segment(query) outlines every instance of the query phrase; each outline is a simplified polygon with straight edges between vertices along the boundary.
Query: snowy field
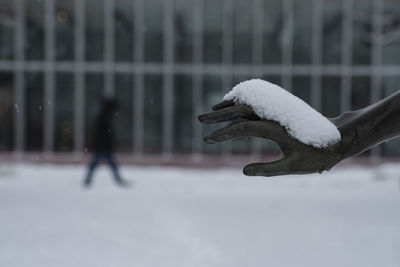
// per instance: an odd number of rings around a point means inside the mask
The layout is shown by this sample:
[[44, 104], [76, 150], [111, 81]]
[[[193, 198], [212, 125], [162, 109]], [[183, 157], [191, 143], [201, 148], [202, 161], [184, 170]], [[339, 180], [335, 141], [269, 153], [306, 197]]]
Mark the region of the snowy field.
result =
[[85, 171], [85, 166], [25, 165], [2, 166], [0, 172], [0, 266], [9, 267], [95, 267], [154, 266], [189, 267], [204, 266], [251, 267], [264, 266], [375, 267], [400, 266], [400, 166], [388, 165], [374, 169], [358, 168], [338, 168], [324, 175], [292, 176], [272, 178], [251, 178], [243, 176], [240, 169], [202, 170], [153, 167], [124, 167], [121, 172], [125, 178], [134, 181], [134, 187], [122, 190], [113, 184], [107, 168], [103, 167], [96, 172], [94, 186], [88, 190], [81, 187], [81, 180]]

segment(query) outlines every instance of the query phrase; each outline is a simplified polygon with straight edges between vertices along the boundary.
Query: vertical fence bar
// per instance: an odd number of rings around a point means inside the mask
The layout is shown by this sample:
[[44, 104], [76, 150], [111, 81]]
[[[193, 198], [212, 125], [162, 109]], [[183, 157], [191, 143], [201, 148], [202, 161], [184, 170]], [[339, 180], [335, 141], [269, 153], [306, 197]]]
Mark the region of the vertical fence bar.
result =
[[253, 75], [257, 76], [262, 74], [258, 70], [258, 66], [262, 65], [263, 59], [263, 25], [264, 21], [263, 8], [263, 0], [253, 0], [252, 3], [252, 63], [253, 67], [255, 67], [252, 71]]
[[134, 117], [133, 126], [134, 126], [133, 133], [134, 134], [133, 141], [133, 151], [136, 156], [141, 157], [143, 152], [144, 132], [144, 83], [143, 69], [144, 53], [144, 4], [143, 0], [135, 0], [133, 5], [134, 11], [134, 59], [138, 70], [134, 77], [134, 98], [133, 119]]
[[85, 111], [84, 107], [85, 101], [85, 75], [84, 71], [85, 49], [85, 8], [86, 0], [74, 0], [75, 25], [74, 34], [74, 39], [75, 53], [74, 58], [75, 62], [74, 77], [74, 83], [75, 87], [74, 96], [74, 149], [75, 153], [81, 153], [84, 148], [84, 135]]
[[47, 153], [52, 153], [54, 146], [54, 123], [55, 115], [54, 117], [55, 109], [55, 75], [54, 70], [55, 48], [55, 9], [54, 0], [47, 0], [44, 2], [45, 6], [45, 67], [45, 90], [43, 102], [44, 112], [44, 133], [43, 137], [44, 151]]
[[15, 49], [16, 65], [14, 74], [15, 86], [15, 106], [14, 113], [16, 138], [15, 139], [15, 151], [18, 153], [22, 153], [25, 148], [25, 95], [24, 89], [25, 85], [24, 66], [24, 47], [25, 23], [24, 0], [15, 0], [15, 12], [16, 16], [15, 33]]
[[[263, 10], [263, 0], [252, 0], [252, 30], [253, 28], [252, 35], [252, 62], [253, 68], [252, 73], [255, 78], [262, 78], [259, 77], [262, 73], [259, 72], [259, 68], [262, 64], [263, 58], [263, 25], [264, 21]], [[259, 138], [253, 138], [251, 145], [251, 153], [255, 155], [255, 156], [259, 156], [261, 149], [261, 142]]]
[[110, 97], [114, 96], [115, 87], [114, 80], [114, 70], [115, 48], [115, 24], [114, 15], [115, 5], [114, 0], [104, 0], [105, 16], [104, 24], [105, 32], [104, 36], [105, 52], [104, 59], [105, 57], [105, 81], [104, 92], [105, 96], [109, 96]]
[[174, 121], [173, 114], [174, 102], [173, 79], [174, 69], [173, 65], [174, 57], [174, 9], [173, 0], [164, 0], [163, 11], [163, 24], [164, 28], [163, 37], [164, 42], [163, 51], [164, 60], [163, 71], [163, 92], [162, 96], [163, 100], [163, 128], [162, 137], [163, 135], [162, 150], [163, 156], [167, 159], [171, 156], [173, 143], [173, 127]]
[[283, 15], [282, 17], [283, 21], [282, 44], [282, 68], [281, 73], [282, 83], [282, 87], [288, 90], [292, 90], [292, 67], [293, 33], [293, 24], [294, 16], [293, 11], [294, 7], [293, 0], [283, 0]]
[[311, 102], [313, 107], [317, 110], [321, 111], [321, 88], [322, 84], [321, 79], [322, 50], [322, 22], [323, 0], [313, 0], [312, 21], [312, 64], [313, 68], [311, 82]]
[[[380, 97], [382, 86], [382, 76], [381, 72], [382, 62], [383, 29], [383, 0], [373, 0], [372, 12], [372, 46], [371, 63], [373, 67], [371, 75], [371, 103], [374, 103], [378, 101]], [[371, 150], [371, 153], [373, 160], [377, 160], [380, 155], [382, 151], [382, 146], [377, 146]]]
[[202, 124], [199, 123], [196, 116], [202, 112], [203, 101], [203, 75], [200, 68], [202, 67], [203, 61], [203, 21], [204, 11], [203, 0], [194, 0], [193, 9], [193, 28], [193, 60], [194, 74], [192, 82], [193, 82], [192, 106], [194, 107], [194, 114], [192, 124], [193, 133], [192, 148], [192, 155], [194, 159], [198, 159], [201, 157], [202, 147]]
[[340, 105], [342, 113], [351, 110], [351, 97], [352, 75], [351, 71], [352, 59], [352, 49], [353, 27], [353, 0], [342, 0], [342, 12], [343, 16], [342, 29], [342, 42], [341, 61], [342, 65], [341, 76], [341, 98]]
[[[223, 56], [222, 61], [222, 66], [223, 70], [222, 71], [223, 75], [222, 80], [222, 89], [225, 93], [227, 89], [228, 91], [232, 85], [233, 63], [233, 3], [234, 0], [223, 0], [223, 37], [222, 44], [223, 48], [222, 50]], [[223, 154], [232, 154], [232, 143], [231, 142], [227, 143], [222, 143], [222, 150]]]

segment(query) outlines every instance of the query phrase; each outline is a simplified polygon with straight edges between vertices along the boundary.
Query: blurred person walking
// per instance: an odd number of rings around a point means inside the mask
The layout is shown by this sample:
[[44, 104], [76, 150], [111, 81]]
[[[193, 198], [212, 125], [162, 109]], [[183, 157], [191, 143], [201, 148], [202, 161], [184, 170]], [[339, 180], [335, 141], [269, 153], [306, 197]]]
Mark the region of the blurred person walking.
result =
[[97, 115], [94, 127], [94, 132], [92, 136], [93, 140], [93, 148], [94, 150], [93, 155], [88, 167], [88, 172], [84, 180], [83, 186], [88, 187], [92, 184], [92, 177], [95, 170], [101, 160], [105, 160], [111, 168], [115, 182], [121, 186], [128, 186], [127, 181], [123, 180], [119, 174], [118, 167], [113, 154], [114, 146], [114, 142], [112, 125], [112, 121], [116, 110], [118, 106], [116, 100], [111, 98], [107, 98], [103, 100], [101, 109], [98, 115]]

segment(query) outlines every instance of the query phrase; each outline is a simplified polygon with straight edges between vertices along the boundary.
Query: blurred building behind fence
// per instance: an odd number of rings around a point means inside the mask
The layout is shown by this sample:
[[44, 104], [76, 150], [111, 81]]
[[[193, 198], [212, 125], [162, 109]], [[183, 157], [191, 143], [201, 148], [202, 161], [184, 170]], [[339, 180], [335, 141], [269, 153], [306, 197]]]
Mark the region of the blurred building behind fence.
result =
[[[236, 83], [251, 78], [261, 78], [279, 84], [304, 100], [328, 117], [336, 116], [345, 111], [363, 107], [397, 91], [400, 80], [400, 0], [154, 0], [0, 0], [0, 150], [7, 152], [66, 152], [81, 153], [90, 147], [91, 125], [104, 95], [113, 96], [119, 101], [120, 108], [115, 120], [117, 151], [136, 155], [159, 154], [171, 156], [182, 154], [200, 156], [204, 154], [267, 154], [274, 149], [271, 143], [246, 138], [220, 145], [205, 145], [201, 137], [213, 127], [201, 125], [196, 118], [198, 114], [208, 111]], [[367, 153], [377, 156], [400, 156], [400, 141], [395, 139]]]

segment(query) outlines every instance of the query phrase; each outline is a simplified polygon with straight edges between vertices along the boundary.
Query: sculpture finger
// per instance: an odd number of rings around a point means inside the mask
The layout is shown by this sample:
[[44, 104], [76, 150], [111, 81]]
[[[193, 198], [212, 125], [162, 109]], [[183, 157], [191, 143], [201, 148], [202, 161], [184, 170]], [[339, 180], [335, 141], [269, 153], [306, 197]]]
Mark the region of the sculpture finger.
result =
[[241, 119], [259, 119], [259, 117], [255, 114], [250, 106], [244, 105], [237, 105], [226, 108], [220, 109], [219, 110], [204, 114], [199, 116], [198, 118], [200, 122], [205, 123], [215, 123], [234, 120]]
[[212, 107], [213, 110], [217, 110], [229, 107], [235, 105], [235, 103], [231, 100], [225, 100], [217, 104]]
[[286, 157], [274, 162], [264, 163], [253, 163], [248, 165], [243, 169], [243, 173], [248, 176], [265, 176], [267, 177], [281, 175], [293, 174], [294, 172], [291, 168], [292, 162], [293, 161], [289, 158]]
[[217, 130], [208, 135], [204, 137], [204, 141], [209, 144], [213, 144], [229, 140], [240, 137], [244, 137], [248, 136], [253, 137], [259, 137], [269, 139], [276, 142], [285, 152], [290, 145], [291, 138], [288, 135], [284, 128], [277, 123], [273, 121], [260, 121], [243, 121], [235, 123]]

